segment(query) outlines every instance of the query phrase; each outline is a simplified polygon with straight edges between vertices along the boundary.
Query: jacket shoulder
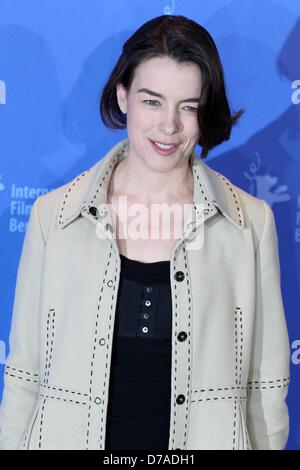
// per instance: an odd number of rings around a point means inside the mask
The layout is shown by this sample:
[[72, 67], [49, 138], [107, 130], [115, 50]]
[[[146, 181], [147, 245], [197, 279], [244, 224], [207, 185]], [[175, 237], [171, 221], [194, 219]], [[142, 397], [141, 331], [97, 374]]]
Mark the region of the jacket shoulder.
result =
[[58, 213], [63, 213], [65, 207], [67, 207], [70, 203], [70, 195], [72, 195], [72, 204], [76, 203], [76, 210], [80, 212], [80, 209], [86, 195], [89, 190], [102, 161], [99, 161], [91, 167], [86, 169], [81, 173], [77, 175], [72, 179], [60, 186], [37, 198], [34, 203], [38, 206], [39, 217], [41, 226], [45, 239], [47, 239], [50, 225], [55, 224], [57, 219]]
[[247, 226], [252, 228], [257, 245], [258, 245], [263, 233], [267, 218], [271, 216], [274, 220], [274, 216], [272, 208], [266, 200], [256, 197], [239, 187], [235, 185], [233, 185], [238, 195], [242, 205]]

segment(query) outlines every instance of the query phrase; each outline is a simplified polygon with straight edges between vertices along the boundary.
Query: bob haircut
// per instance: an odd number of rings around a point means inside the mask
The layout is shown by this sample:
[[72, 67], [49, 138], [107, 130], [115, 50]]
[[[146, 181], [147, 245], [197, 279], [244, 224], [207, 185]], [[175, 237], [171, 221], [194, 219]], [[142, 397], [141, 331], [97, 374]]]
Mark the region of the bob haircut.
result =
[[128, 92], [134, 77], [135, 68], [142, 62], [154, 57], [161, 57], [168, 56], [179, 63], [188, 62], [193, 62], [198, 65], [201, 71], [203, 83], [197, 115], [200, 137], [198, 144], [202, 147], [201, 158], [205, 158], [210, 150], [230, 138], [232, 127], [244, 112], [244, 108], [231, 115], [226, 93], [222, 66], [216, 45], [207, 30], [196, 22], [181, 15], [161, 15], [145, 23], [124, 43], [122, 52], [103, 89], [100, 101], [100, 115], [106, 127], [116, 129], [125, 129], [127, 121], [126, 116], [120, 109], [117, 101], [116, 86], [120, 82]]

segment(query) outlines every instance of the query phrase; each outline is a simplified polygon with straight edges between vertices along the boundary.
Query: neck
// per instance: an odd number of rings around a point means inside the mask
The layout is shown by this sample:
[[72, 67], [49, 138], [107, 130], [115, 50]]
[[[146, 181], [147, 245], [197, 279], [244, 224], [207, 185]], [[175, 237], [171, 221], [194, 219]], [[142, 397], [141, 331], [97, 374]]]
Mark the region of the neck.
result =
[[188, 160], [184, 160], [180, 165], [167, 172], [160, 172], [154, 171], [150, 168], [145, 166], [144, 162], [139, 159], [134, 159], [127, 155], [115, 168], [114, 181], [112, 191], [116, 190], [118, 194], [125, 194], [139, 200], [147, 202], [166, 202], [174, 199], [187, 198], [193, 195], [193, 173]]

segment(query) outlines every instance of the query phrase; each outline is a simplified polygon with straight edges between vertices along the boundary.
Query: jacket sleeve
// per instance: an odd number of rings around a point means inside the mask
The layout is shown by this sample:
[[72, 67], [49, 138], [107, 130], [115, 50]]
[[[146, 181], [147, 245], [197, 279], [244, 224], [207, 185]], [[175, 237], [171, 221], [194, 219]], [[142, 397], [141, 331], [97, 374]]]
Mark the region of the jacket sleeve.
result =
[[285, 401], [287, 397], [290, 372], [290, 353], [289, 340], [280, 285], [281, 277], [278, 250], [278, 240], [274, 216], [271, 207], [263, 200], [266, 216], [263, 230], [256, 255], [256, 309], [255, 313], [248, 387], [247, 416], [248, 429], [253, 449], [284, 450], [287, 441], [289, 432], [289, 418], [287, 405]]
[[6, 450], [20, 449], [28, 425], [38, 398], [39, 386], [39, 312], [40, 290], [43, 266], [43, 259], [45, 242], [40, 223], [39, 210], [40, 196], [35, 201], [32, 207], [26, 230], [20, 259], [17, 272], [16, 284], [11, 326], [9, 340], [9, 350], [4, 373], [4, 386], [0, 411], [0, 450]]

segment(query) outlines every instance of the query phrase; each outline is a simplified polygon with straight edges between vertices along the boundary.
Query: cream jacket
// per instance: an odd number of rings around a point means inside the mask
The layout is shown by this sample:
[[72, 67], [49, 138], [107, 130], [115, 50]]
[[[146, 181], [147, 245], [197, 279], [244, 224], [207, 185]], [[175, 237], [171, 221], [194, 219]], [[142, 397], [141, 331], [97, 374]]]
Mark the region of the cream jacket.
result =
[[[172, 300], [172, 368], [169, 449], [284, 449], [288, 437], [289, 419], [286, 402], [289, 380], [290, 349], [280, 286], [280, 272], [277, 235], [273, 212], [268, 204], [242, 190], [211, 168], [193, 152], [189, 159], [194, 175], [194, 212], [176, 242], [170, 259]], [[36, 199], [31, 212], [18, 269], [13, 313], [0, 414], [0, 449], [73, 449], [104, 450], [113, 330], [120, 272], [120, 259], [110, 212], [103, 211], [110, 177], [116, 162], [127, 155], [128, 140], [124, 139], [117, 144], [97, 163], [70, 182]], [[191, 249], [198, 237], [205, 235], [202, 248]]]

